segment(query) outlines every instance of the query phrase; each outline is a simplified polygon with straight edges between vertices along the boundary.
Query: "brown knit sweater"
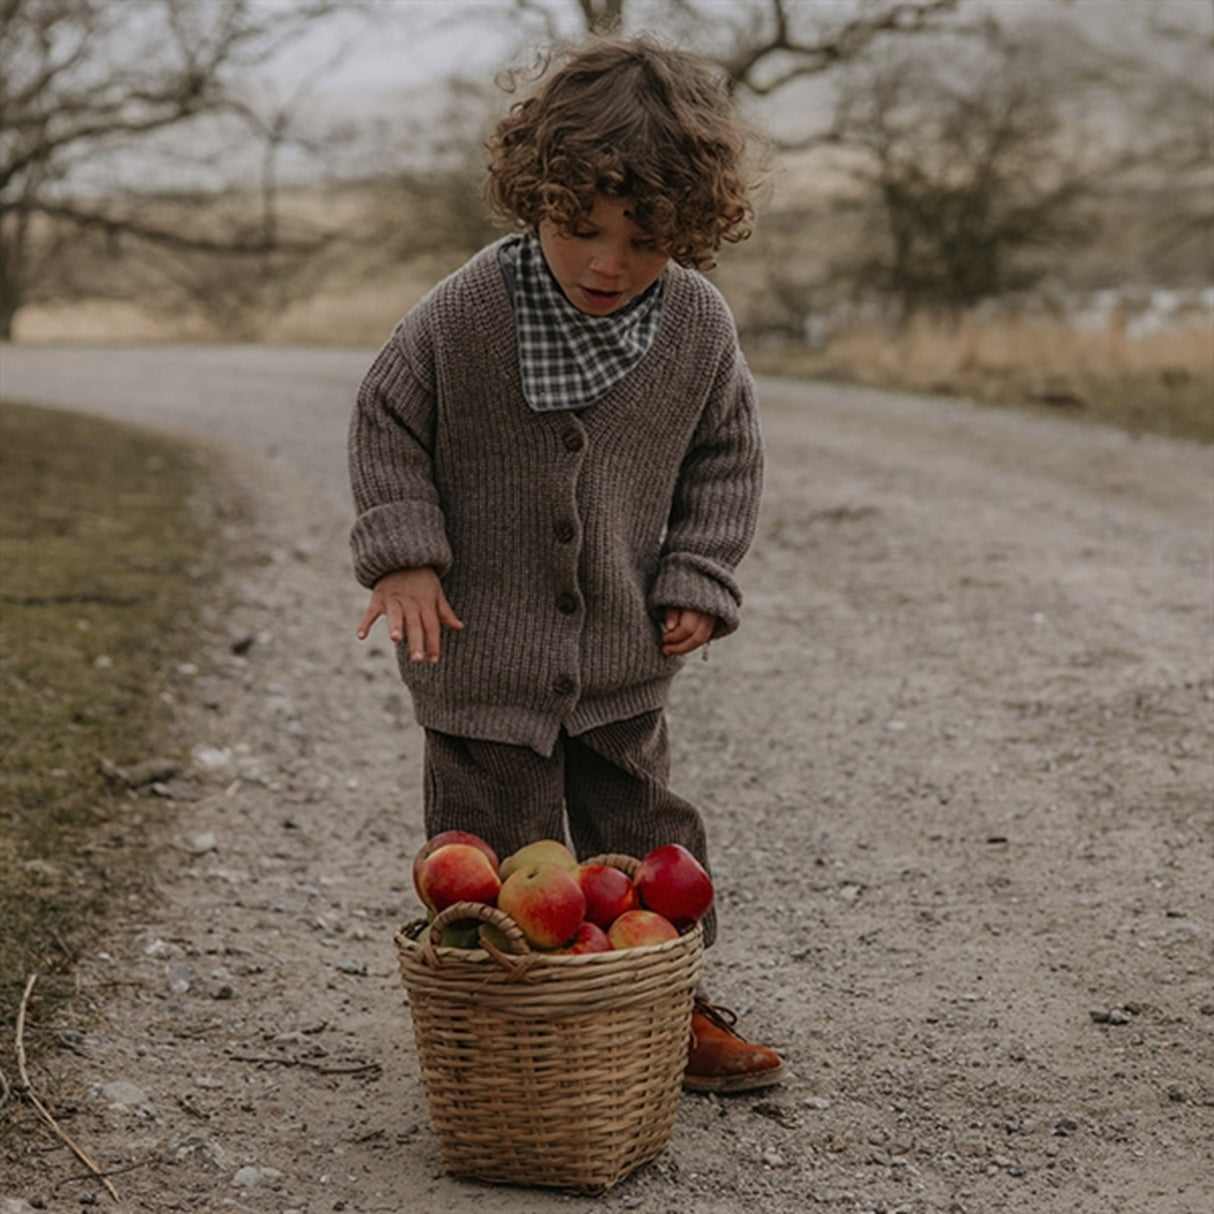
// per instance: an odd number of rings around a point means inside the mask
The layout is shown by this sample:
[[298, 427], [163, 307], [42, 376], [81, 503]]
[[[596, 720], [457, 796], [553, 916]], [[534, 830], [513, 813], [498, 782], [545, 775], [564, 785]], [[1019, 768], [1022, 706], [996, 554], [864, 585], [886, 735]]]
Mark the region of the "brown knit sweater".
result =
[[562, 726], [572, 734], [662, 706], [681, 659], [661, 655], [660, 612], [668, 606], [700, 609], [717, 617], [716, 637], [737, 628], [741, 596], [734, 575], [757, 526], [762, 454], [753, 381], [738, 349], [733, 320], [719, 292], [696, 272], [669, 265], [662, 325], [643, 360], [599, 402], [578, 411], [533, 413], [522, 396], [514, 319], [494, 244], [434, 288], [398, 325], [364, 378], [350, 427], [349, 466], [357, 514], [351, 537], [356, 577], [367, 588], [393, 569], [433, 566], [465, 628], [445, 635], [439, 664], [412, 664], [406, 645], [398, 646], [399, 665], [421, 726], [457, 735], [524, 745], [550, 754]]

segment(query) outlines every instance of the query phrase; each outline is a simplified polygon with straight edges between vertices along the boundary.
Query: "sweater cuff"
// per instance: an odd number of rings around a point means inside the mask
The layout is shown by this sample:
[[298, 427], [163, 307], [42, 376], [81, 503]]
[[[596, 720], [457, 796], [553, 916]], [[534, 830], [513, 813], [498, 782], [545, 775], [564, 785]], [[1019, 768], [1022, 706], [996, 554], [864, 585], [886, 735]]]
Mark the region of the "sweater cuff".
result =
[[659, 614], [666, 608], [694, 609], [717, 618], [713, 639], [728, 635], [736, 630], [740, 621], [741, 592], [730, 572], [709, 559], [689, 554], [671, 554], [663, 559], [658, 575], [648, 596], [648, 605], [652, 613]]
[[432, 567], [441, 579], [453, 564], [442, 511], [436, 505], [422, 502], [388, 503], [371, 508], [359, 517], [352, 528], [351, 539], [355, 575], [360, 584], [369, 589], [384, 575], [397, 570]]

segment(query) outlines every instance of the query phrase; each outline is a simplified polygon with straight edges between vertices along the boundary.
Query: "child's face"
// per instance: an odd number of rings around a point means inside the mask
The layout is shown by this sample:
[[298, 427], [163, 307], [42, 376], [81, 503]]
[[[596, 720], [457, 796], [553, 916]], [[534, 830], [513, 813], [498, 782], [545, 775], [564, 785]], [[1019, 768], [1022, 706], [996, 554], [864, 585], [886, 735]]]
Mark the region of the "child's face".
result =
[[630, 200], [611, 198], [599, 195], [590, 213], [568, 233], [549, 220], [542, 220], [537, 231], [547, 265], [567, 298], [579, 310], [593, 316], [609, 315], [640, 295], [659, 278], [669, 259], [635, 223]]

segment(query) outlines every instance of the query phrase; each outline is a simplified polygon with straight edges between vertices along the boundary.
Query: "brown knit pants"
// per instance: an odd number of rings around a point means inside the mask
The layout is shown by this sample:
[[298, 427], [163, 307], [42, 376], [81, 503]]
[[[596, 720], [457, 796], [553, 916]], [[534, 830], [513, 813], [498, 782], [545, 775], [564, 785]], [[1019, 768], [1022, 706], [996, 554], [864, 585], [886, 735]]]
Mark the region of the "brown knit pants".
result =
[[[607, 852], [641, 857], [660, 844], [679, 842], [708, 867], [704, 823], [696, 808], [668, 790], [669, 755], [665, 714], [657, 710], [571, 736], [562, 732], [552, 755], [548, 758], [527, 747], [470, 739], [427, 730], [425, 752], [425, 829], [428, 837], [449, 829], [463, 829], [483, 837], [503, 858], [528, 842], [543, 838], [566, 839], [566, 823], [575, 854], [581, 859]], [[703, 923], [706, 945], [716, 936], [715, 912], [710, 912]]]

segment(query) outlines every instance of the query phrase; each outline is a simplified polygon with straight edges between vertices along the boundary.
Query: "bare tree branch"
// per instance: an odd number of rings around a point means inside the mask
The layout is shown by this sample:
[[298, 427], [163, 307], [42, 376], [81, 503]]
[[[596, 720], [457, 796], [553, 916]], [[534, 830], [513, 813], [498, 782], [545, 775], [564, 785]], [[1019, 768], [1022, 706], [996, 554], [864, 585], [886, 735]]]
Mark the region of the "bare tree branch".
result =
[[[286, 6], [255, 0], [4, 0], [0, 12], [0, 337], [10, 336], [13, 314], [38, 286], [34, 275], [43, 251], [32, 249], [34, 215], [69, 225], [69, 230], [126, 231], [162, 245], [200, 249], [219, 244], [218, 238], [203, 233], [173, 235], [68, 196], [83, 165], [93, 172], [119, 155], [128, 157], [169, 130], [197, 130], [197, 123], [238, 116], [261, 143], [262, 243], [275, 239], [276, 166], [302, 94], [298, 93], [261, 120], [243, 92], [242, 79], [323, 18], [357, 6], [337, 0], [301, 0]], [[47, 250], [60, 247], [57, 237], [46, 241]]]

